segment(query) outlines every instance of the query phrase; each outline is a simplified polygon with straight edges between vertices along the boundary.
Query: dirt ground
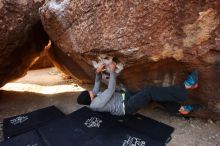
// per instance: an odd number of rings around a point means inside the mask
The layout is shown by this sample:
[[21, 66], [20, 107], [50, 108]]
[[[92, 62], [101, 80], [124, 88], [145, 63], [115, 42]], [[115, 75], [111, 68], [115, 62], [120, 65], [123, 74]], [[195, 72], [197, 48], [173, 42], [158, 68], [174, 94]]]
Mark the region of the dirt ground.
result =
[[[2, 134], [2, 121], [4, 118], [28, 112], [51, 105], [54, 105], [67, 114], [68, 114], [82, 107], [76, 104], [76, 98], [79, 93], [84, 89], [74, 83], [74, 80], [66, 79], [63, 78], [62, 74], [58, 72], [55, 68], [50, 68], [39, 70], [29, 71], [26, 76], [4, 87], [0, 91], [0, 141], [4, 140], [3, 139]], [[161, 110], [157, 109], [152, 109], [148, 107], [138, 111], [146, 116], [159, 121], [167, 124], [174, 127], [176, 129], [172, 135], [172, 140], [166, 146], [220, 146], [220, 121], [213, 121], [209, 119], [206, 120], [202, 119], [197, 119], [193, 118], [189, 119], [185, 119], [181, 117], [177, 117], [171, 116], [167, 113]], [[91, 86], [84, 85], [83, 88], [91, 88]], [[9, 91], [12, 90], [17, 90], [19, 91]]]

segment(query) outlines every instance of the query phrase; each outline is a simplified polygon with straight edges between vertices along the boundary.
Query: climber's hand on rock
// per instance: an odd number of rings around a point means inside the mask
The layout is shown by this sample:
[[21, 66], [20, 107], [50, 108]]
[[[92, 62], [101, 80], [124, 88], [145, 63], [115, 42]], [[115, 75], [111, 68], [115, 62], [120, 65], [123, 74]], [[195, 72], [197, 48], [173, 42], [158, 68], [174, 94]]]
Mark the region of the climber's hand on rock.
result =
[[116, 64], [113, 60], [109, 65], [110, 72], [111, 71], [115, 71], [116, 67]]
[[104, 64], [100, 64], [97, 68], [96, 71], [96, 73], [100, 73], [101, 72], [104, 70]]

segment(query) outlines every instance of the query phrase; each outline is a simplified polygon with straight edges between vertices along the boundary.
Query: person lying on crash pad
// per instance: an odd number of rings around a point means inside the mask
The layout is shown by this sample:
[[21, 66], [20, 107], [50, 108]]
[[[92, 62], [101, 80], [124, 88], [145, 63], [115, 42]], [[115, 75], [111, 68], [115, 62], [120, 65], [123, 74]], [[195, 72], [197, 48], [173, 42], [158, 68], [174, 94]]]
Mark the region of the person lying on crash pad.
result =
[[[180, 103], [187, 101], [187, 90], [192, 89], [196, 89], [198, 86], [198, 70], [193, 70], [190, 75], [188, 75], [187, 79], [180, 85], [175, 85], [167, 87], [159, 87], [149, 86], [135, 93], [131, 93], [127, 91], [121, 92], [116, 92], [116, 72], [115, 74], [116, 65], [113, 61], [108, 65], [110, 72], [110, 76], [108, 85], [107, 89], [102, 92], [100, 90], [100, 86], [102, 78], [102, 71], [105, 67], [102, 63], [96, 70], [96, 75], [95, 84], [93, 89], [89, 91], [85, 91], [81, 92], [77, 99], [78, 104], [90, 106], [88, 107], [94, 111], [104, 112], [108, 112], [114, 115], [120, 115], [120, 116], [129, 114], [133, 114], [137, 112], [141, 108], [151, 101], [157, 101], [161, 102], [166, 101], [170, 101]], [[182, 105], [178, 110], [180, 114], [185, 115], [189, 114], [189, 113], [197, 108], [193, 105]]]

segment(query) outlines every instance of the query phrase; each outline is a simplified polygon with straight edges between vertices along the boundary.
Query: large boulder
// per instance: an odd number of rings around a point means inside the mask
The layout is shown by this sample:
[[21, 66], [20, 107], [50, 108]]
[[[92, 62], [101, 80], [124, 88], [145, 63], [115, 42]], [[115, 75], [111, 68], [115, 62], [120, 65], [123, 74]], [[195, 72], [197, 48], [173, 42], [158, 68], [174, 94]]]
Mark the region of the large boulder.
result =
[[25, 74], [30, 66], [43, 50], [44, 46], [48, 43], [48, 37], [42, 26], [38, 10], [39, 8], [45, 2], [42, 0], [1, 0], [0, 3], [0, 62], [0, 87], [6, 83], [10, 81], [18, 78]]
[[41, 19], [45, 29], [54, 44], [53, 52], [53, 56], [60, 64], [66, 70], [81, 81], [90, 82], [94, 77], [93, 70], [94, 61], [102, 61], [107, 58], [112, 57], [119, 63], [124, 64], [124, 69], [119, 76], [120, 81], [125, 84], [128, 89], [133, 90], [137, 90], [142, 88], [147, 85], [167, 86], [175, 84], [182, 83], [186, 76], [193, 68], [197, 68], [200, 73], [199, 77], [200, 81], [199, 89], [192, 92], [192, 101], [206, 104], [208, 107], [207, 111], [197, 115], [204, 117], [214, 117], [220, 118], [220, 92], [219, 88], [220, 80], [218, 76], [220, 72], [220, 21], [219, 0], [206, 1], [198, 0], [134, 0], [119, 1], [111, 0], [106, 1], [104, 0], [47, 0], [45, 4], [40, 9]]

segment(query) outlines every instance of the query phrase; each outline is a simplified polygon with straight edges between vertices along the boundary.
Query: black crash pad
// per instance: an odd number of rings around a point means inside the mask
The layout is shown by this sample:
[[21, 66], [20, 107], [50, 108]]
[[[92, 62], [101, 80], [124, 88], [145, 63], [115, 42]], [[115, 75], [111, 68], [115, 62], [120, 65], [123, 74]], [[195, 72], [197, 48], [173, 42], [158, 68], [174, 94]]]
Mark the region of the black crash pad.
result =
[[125, 118], [111, 115], [107, 113], [96, 112], [92, 111], [86, 107], [84, 107], [72, 113], [65, 118], [49, 124], [49, 125], [40, 128], [39, 131], [40, 134], [48, 146], [70, 146], [74, 145], [81, 146], [106, 146], [110, 145], [119, 146], [134, 146], [131, 144], [135, 143], [137, 146], [141, 146], [145, 144], [145, 146], [161, 146], [169, 140], [170, 136], [174, 129], [169, 126], [138, 114], [130, 116], [125, 116]]
[[39, 132], [42, 138], [48, 146], [80, 146], [85, 143], [85, 142], [90, 140], [90, 138], [88, 134], [83, 130], [80, 128], [80, 124], [76, 121], [68, 117], [65, 118], [60, 120], [59, 120], [48, 125], [43, 127], [39, 128]]
[[14, 136], [30, 131], [38, 128], [51, 122], [61, 118], [65, 117], [65, 114], [63, 113], [58, 109], [54, 106], [49, 106], [51, 107], [48, 107], [34, 111], [29, 113], [23, 114], [16, 116], [4, 119], [3, 122], [3, 130], [4, 138], [7, 139], [8, 139]]
[[70, 146], [75, 145], [80, 146], [84, 144], [85, 142], [89, 142], [90, 139], [105, 132], [110, 128], [114, 127], [117, 121], [110, 117], [106, 117], [97, 112], [94, 112], [87, 108], [88, 107], [84, 107], [72, 113], [65, 118], [63, 119], [50, 124], [39, 129], [39, 133], [49, 146]]
[[[148, 136], [149, 137], [163, 143], [167, 143], [171, 139], [171, 135], [174, 130], [174, 128], [170, 126], [152, 119], [150, 118], [148, 118], [140, 114], [131, 115], [123, 116], [113, 116], [108, 113], [102, 112], [96, 112], [92, 111], [88, 108], [86, 107], [84, 107], [70, 114], [69, 116], [73, 118], [78, 119], [82, 123], [91, 117], [98, 117], [104, 121], [103, 125], [104, 129], [108, 128], [112, 126], [117, 125], [120, 123], [123, 126], [125, 126], [138, 132]], [[86, 131], [86, 129], [87, 128], [83, 127], [82, 128]]]
[[[108, 113], [99, 112], [95, 112], [86, 107], [84, 107], [66, 116], [56, 108], [53, 106], [11, 118], [9, 118], [3, 122], [7, 123], [12, 124], [15, 128], [10, 130], [17, 133], [32, 129], [38, 129], [37, 132], [33, 131], [14, 137], [8, 140], [1, 143], [0, 146], [14, 146], [13, 144], [21, 146], [27, 146], [28, 144], [31, 146], [40, 146], [44, 144], [47, 146], [115, 146], [162, 146], [169, 140], [170, 136], [174, 129], [169, 126], [151, 119], [139, 114], [127, 116], [113, 116]], [[11, 128], [10, 125], [4, 125], [4, 128], [8, 127]], [[18, 121], [11, 121], [11, 119], [18, 119]], [[21, 118], [20, 121], [18, 117], [22, 117]]]
[[150, 118], [148, 118], [140, 114], [136, 114], [127, 120], [123, 121], [121, 124], [127, 127], [145, 135], [146, 135], [151, 138], [155, 140], [159, 141], [163, 143], [166, 143], [170, 141], [171, 139], [171, 134], [173, 133], [174, 129], [174, 128], [170, 126], [152, 119]]
[[47, 146], [45, 145], [44, 144], [44, 143], [37, 133], [38, 132], [33, 131], [29, 131], [31, 132], [25, 133], [20, 135], [9, 139], [0, 143], [0, 146]]
[[154, 140], [150, 138], [145, 135], [139, 133], [135, 131], [122, 126], [115, 126], [115, 127], [110, 129], [101, 135], [99, 135], [89, 141], [83, 144], [85, 145], [82, 146], [164, 146], [165, 144]]
[[89, 109], [90, 108], [84, 107], [74, 112], [67, 116], [73, 119], [74, 121], [78, 121], [80, 128], [87, 132], [87, 134], [92, 135], [90, 136], [96, 135], [104, 130], [105, 130], [114, 126], [117, 124], [118, 124], [118, 122], [115, 118], [115, 117], [107, 113], [96, 112]]

